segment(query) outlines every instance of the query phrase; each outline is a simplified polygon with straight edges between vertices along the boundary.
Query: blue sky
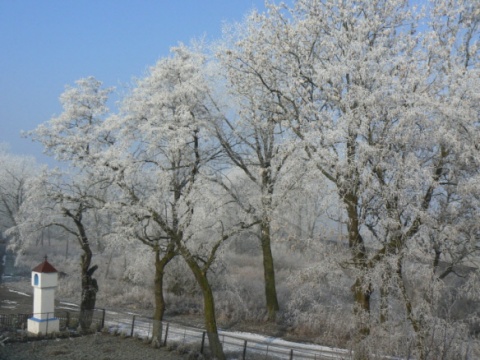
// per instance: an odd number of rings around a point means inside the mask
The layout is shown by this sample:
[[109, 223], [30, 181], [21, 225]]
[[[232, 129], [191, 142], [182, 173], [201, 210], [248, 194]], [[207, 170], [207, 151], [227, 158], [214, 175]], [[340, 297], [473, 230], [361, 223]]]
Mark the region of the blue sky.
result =
[[91, 75], [104, 82], [105, 86], [121, 87], [135, 77], [142, 76], [147, 68], [152, 65], [161, 57], [168, 55], [169, 48], [181, 42], [189, 43], [192, 38], [205, 36], [209, 41], [221, 37], [222, 23], [240, 21], [253, 8], [264, 10], [264, 0], [68, 0], [0, 0], [0, 143], [9, 143], [11, 153], [33, 155], [41, 162], [49, 161], [42, 154], [41, 146], [21, 137], [21, 130], [31, 130], [41, 123], [60, 113], [61, 109], [58, 99], [66, 84], [73, 85], [75, 80]]

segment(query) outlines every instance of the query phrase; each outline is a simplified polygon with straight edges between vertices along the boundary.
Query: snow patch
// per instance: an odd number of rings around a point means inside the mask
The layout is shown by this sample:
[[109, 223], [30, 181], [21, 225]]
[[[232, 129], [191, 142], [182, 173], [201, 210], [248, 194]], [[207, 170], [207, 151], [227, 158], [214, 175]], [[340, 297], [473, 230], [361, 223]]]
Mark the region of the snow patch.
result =
[[18, 294], [23, 296], [30, 297], [32, 296], [23, 292], [17, 291], [12, 289], [8, 289], [9, 291], [10, 292]]
[[293, 348], [305, 350], [323, 351], [330, 352], [337, 354], [342, 353], [348, 354], [349, 350], [328, 347], [314, 344], [303, 343], [299, 343], [288, 341], [278, 338], [251, 333], [245, 332], [241, 332], [219, 331], [219, 335], [224, 334], [230, 337], [262, 343], [272, 345], [272, 344]]
[[8, 300], [2, 300], [1, 305], [0, 307], [6, 309], [15, 309], [17, 307], [18, 303], [16, 301]]
[[72, 303], [71, 303], [60, 301], [60, 304], [72, 307], [74, 307], [78, 308], [79, 306], [79, 305]]
[[59, 309], [70, 310], [74, 311], [78, 311], [78, 307], [73, 308], [75, 307], [61, 306], [56, 307]]

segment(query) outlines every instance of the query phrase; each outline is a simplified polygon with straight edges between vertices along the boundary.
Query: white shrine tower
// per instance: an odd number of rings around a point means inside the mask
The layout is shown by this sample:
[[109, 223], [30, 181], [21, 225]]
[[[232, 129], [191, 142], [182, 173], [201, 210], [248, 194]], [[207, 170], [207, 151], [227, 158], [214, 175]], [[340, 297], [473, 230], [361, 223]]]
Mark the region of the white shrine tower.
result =
[[47, 260], [47, 256], [45, 256], [45, 261], [32, 269], [32, 275], [31, 284], [34, 289], [34, 294], [33, 317], [28, 320], [28, 332], [35, 334], [46, 334], [59, 331], [59, 319], [54, 317], [54, 311], [55, 289], [57, 287], [58, 279], [58, 272]]

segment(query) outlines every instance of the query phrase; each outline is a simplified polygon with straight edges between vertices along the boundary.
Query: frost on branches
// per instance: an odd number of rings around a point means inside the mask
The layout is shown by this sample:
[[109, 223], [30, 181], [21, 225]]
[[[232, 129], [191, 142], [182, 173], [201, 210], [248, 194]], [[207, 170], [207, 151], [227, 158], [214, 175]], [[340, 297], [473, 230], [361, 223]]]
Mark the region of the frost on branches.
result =
[[[165, 302], [163, 296], [163, 272], [174, 256], [186, 262], [202, 292], [206, 325], [212, 351], [217, 358], [225, 358], [217, 334], [212, 280], [216, 259], [225, 242], [236, 235], [262, 257], [265, 303], [269, 319], [309, 325], [326, 321], [362, 359], [374, 353], [425, 359], [469, 355], [468, 339], [475, 331], [474, 322], [468, 323], [460, 308], [478, 301], [478, 282], [480, 174], [479, 138], [480, 90], [479, 46], [480, 2], [433, 0], [419, 9], [402, 0], [351, 0], [337, 1], [297, 0], [292, 6], [267, 4], [267, 13], [253, 12], [209, 52], [180, 45], [137, 80], [114, 114], [105, 107], [110, 91], [93, 78], [81, 79], [61, 96], [64, 112], [30, 134], [45, 145], [46, 151], [72, 166], [72, 173], [42, 175], [52, 186], [37, 191], [52, 218], [62, 222], [88, 219], [92, 211], [110, 216], [109, 241], [129, 249], [141, 244], [154, 253], [155, 311], [154, 345], [159, 345]], [[288, 244], [289, 248], [273, 261], [273, 247]], [[291, 291], [280, 308], [278, 288]], [[283, 284], [277, 287], [277, 264], [283, 265]], [[256, 234], [262, 247], [254, 249], [248, 236]], [[350, 305], [355, 321], [344, 315]]]
[[[231, 235], [232, 230], [219, 219], [224, 202], [221, 189], [216, 189], [213, 183], [208, 180], [208, 175], [217, 170], [215, 164], [220, 152], [217, 141], [207, 132], [209, 124], [216, 115], [216, 109], [209, 101], [208, 95], [210, 91], [204, 78], [202, 67], [205, 62], [203, 55], [192, 52], [183, 46], [173, 49], [172, 57], [160, 60], [149, 72], [146, 77], [137, 81], [136, 86], [122, 103], [120, 114], [109, 118], [104, 125], [114, 133], [117, 141], [104, 155], [101, 164], [111, 172], [112, 180], [121, 192], [120, 200], [116, 203], [118, 220], [127, 236], [135, 238], [152, 247], [156, 255], [156, 292], [159, 296], [155, 320], [162, 321], [164, 306], [162, 291], [164, 268], [175, 255], [181, 254], [193, 273], [203, 293], [206, 327], [212, 351], [219, 359], [224, 357], [217, 333], [212, 292], [208, 279], [208, 273], [220, 245]], [[159, 332], [158, 341], [162, 338]]]
[[[296, 1], [294, 7], [269, 5], [267, 14], [252, 13], [237, 36], [235, 46], [223, 53], [232, 81], [243, 92], [255, 96], [259, 88], [268, 95], [262, 97], [265, 109], [274, 109], [284, 127], [288, 127], [302, 143], [305, 154], [335, 187], [347, 219], [347, 233], [351, 257], [348, 266], [356, 268], [357, 276], [352, 288], [359, 322], [359, 335], [368, 336], [371, 327], [363, 314], [370, 314], [372, 292], [381, 291], [383, 304], [379, 320], [386, 321], [391, 286], [398, 290], [408, 319], [417, 337], [417, 347], [421, 358], [427, 356], [424, 349], [430, 321], [415, 309], [405, 285], [405, 269], [409, 263], [428, 260], [432, 280], [436, 281], [446, 276], [458, 265], [472, 260], [477, 251], [478, 227], [470, 221], [478, 212], [478, 164], [479, 64], [478, 60], [479, 6], [476, 2], [435, 1], [424, 10], [429, 16], [409, 6], [408, 1], [329, 1]], [[381, 269], [382, 277], [374, 275]]]
[[94, 217], [107, 201], [108, 179], [96, 168], [92, 166], [99, 151], [110, 144], [111, 140], [106, 136], [100, 137], [98, 130], [108, 110], [106, 104], [111, 89], [101, 89], [102, 83], [93, 78], [77, 80], [77, 87], [67, 88], [60, 98], [63, 108], [62, 114], [41, 125], [29, 134], [34, 140], [42, 143], [46, 153], [50, 154], [60, 161], [68, 162], [70, 169], [64, 171], [56, 170], [39, 175], [31, 185], [29, 198], [23, 210], [24, 221], [20, 227], [24, 232], [24, 237], [35, 236], [37, 232], [50, 227], [59, 228], [76, 239], [82, 251], [80, 266], [81, 272], [81, 286], [82, 290], [80, 303], [81, 313], [80, 326], [85, 331], [90, 327], [98, 289], [97, 280], [92, 277], [98, 266], [92, 266], [92, 236], [95, 232]]
[[39, 171], [38, 166], [33, 158], [10, 154], [6, 145], [0, 144], [0, 236], [10, 228], [9, 237], [13, 238], [11, 246], [15, 247], [20, 240], [13, 229], [18, 225], [17, 218], [21, 207], [26, 197], [28, 181], [35, 176], [36, 172]]

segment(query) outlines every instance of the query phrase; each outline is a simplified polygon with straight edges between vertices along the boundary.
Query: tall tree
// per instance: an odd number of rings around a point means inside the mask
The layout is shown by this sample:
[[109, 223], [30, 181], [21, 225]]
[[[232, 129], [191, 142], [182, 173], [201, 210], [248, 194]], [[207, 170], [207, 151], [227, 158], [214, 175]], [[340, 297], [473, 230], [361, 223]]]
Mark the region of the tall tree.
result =
[[[145, 201], [149, 200], [149, 206], [153, 206], [153, 199], [158, 195], [155, 190], [155, 186], [151, 186], [157, 181], [151, 172], [142, 169], [142, 164], [135, 169], [136, 165], [129, 164], [113, 165], [116, 161], [110, 156], [106, 167], [110, 172], [112, 182], [116, 187], [117, 198], [107, 204], [109, 213], [115, 217], [115, 228], [109, 236], [115, 243], [126, 248], [135, 247], [138, 242], [149, 247], [154, 255], [154, 289], [155, 307], [153, 317], [152, 340], [152, 347], [158, 347], [162, 345], [162, 323], [166, 307], [164, 292], [164, 276], [166, 267], [173, 258], [178, 255], [178, 248], [173, 239], [157, 224], [155, 219], [150, 212], [150, 208], [146, 206]], [[164, 209], [154, 208], [162, 213]]]
[[[352, 261], [359, 270], [357, 280], [352, 288], [359, 310], [369, 311], [371, 290], [362, 279], [366, 266], [366, 246], [361, 231], [363, 218], [361, 193], [364, 188], [361, 179], [365, 160], [359, 156], [364, 138], [362, 131], [368, 128], [362, 110], [379, 109], [387, 89], [392, 91], [389, 83], [387, 88], [382, 80], [385, 72], [394, 71], [396, 64], [395, 57], [401, 51], [406, 52], [415, 45], [404, 32], [398, 31], [411, 19], [403, 11], [405, 4], [400, 2], [375, 1], [356, 4], [344, 2], [299, 1], [290, 9], [270, 5], [268, 15], [253, 13], [246, 25], [246, 35], [237, 42], [237, 46], [226, 54], [231, 64], [231, 69], [238, 72], [237, 81], [245, 82], [244, 88], [256, 88], [252, 83], [262, 87], [271, 95], [265, 99], [274, 103], [267, 107], [272, 108], [286, 120], [282, 124], [287, 125], [303, 142], [307, 154], [316, 164], [324, 176], [335, 185], [348, 217], [347, 230], [352, 256]], [[363, 106], [364, 100], [377, 101], [375, 108]]]
[[[295, 149], [290, 132], [280, 124], [285, 120], [266, 99], [272, 94], [257, 84], [255, 89], [249, 87], [240, 79], [242, 74], [228, 68], [233, 65], [226, 58], [223, 63], [228, 72], [226, 92], [231, 96], [227, 99], [228, 111], [219, 111], [220, 115], [213, 124], [213, 130], [222, 147], [224, 153], [228, 159], [230, 171], [217, 177], [215, 181], [223, 187], [242, 211], [255, 222], [259, 223], [258, 232], [263, 262], [266, 306], [269, 321], [275, 320], [279, 305], [276, 288], [274, 261], [272, 252], [273, 224], [276, 218], [275, 211], [285, 198], [286, 194], [291, 190], [305, 171], [300, 165], [293, 169], [297, 160], [293, 155]], [[250, 194], [241, 193], [231, 177], [239, 177], [238, 170], [247, 184], [242, 185], [249, 188]], [[218, 108], [222, 109], [220, 98], [212, 100]], [[220, 83], [217, 77], [218, 87]]]
[[49, 120], [29, 133], [32, 139], [41, 142], [47, 154], [54, 156], [56, 160], [66, 162], [72, 169], [70, 177], [64, 174], [54, 174], [51, 180], [47, 174], [40, 180], [37, 190], [44, 195], [43, 200], [53, 213], [60, 213], [71, 220], [71, 227], [58, 222], [53, 225], [64, 226], [65, 230], [76, 236], [83, 251], [81, 264], [82, 288], [81, 308], [84, 314], [85, 321], [81, 325], [85, 330], [90, 324], [91, 314], [95, 305], [96, 293], [98, 289], [96, 281], [92, 276], [97, 266], [91, 266], [92, 256], [91, 246], [85, 221], [85, 213], [104, 206], [105, 199], [98, 196], [99, 190], [107, 186], [106, 180], [92, 165], [99, 152], [110, 146], [113, 140], [107, 135], [100, 137], [98, 129], [109, 110], [106, 105], [111, 89], [102, 89], [102, 83], [92, 77], [77, 80], [76, 87], [67, 87], [65, 91], [59, 98], [63, 108], [62, 114]]
[[[129, 208], [126, 212], [131, 219], [124, 221], [134, 227], [144, 226], [144, 235], [148, 235], [154, 243], [162, 244], [159, 239], [164, 239], [163, 247], [179, 252], [185, 260], [202, 290], [204, 301], [205, 324], [213, 357], [225, 359], [217, 330], [214, 301], [208, 274], [221, 243], [230, 236], [230, 232], [219, 224], [217, 217], [220, 206], [207, 205], [216, 201], [212, 194], [211, 183], [203, 181], [205, 171], [215, 171], [214, 162], [219, 153], [218, 144], [206, 129], [216, 110], [210, 105], [207, 95], [209, 91], [203, 73], [204, 57], [182, 46], [173, 49], [171, 57], [160, 60], [143, 79], [138, 80], [130, 95], [123, 100], [121, 113], [106, 122], [107, 129], [114, 129], [118, 141], [110, 151], [104, 154], [103, 165], [112, 171], [112, 178], [121, 190], [125, 205]], [[210, 236], [204, 236], [208, 228], [210, 232]], [[163, 270], [158, 276], [163, 276]]]
[[[274, 108], [285, 120], [281, 124], [289, 127], [301, 141], [306, 154], [336, 189], [347, 219], [347, 233], [351, 255], [350, 265], [358, 271], [352, 289], [357, 306], [356, 314], [369, 313], [373, 288], [370, 273], [385, 261], [397, 258], [399, 268], [389, 271], [399, 277], [409, 242], [418, 247], [421, 235], [440, 221], [437, 199], [447, 193], [446, 184], [454, 188], [457, 197], [460, 188], [451, 175], [462, 173], [475, 156], [478, 115], [478, 49], [475, 43], [478, 38], [478, 5], [471, 1], [463, 1], [458, 18], [451, 2], [439, 1], [433, 24], [446, 24], [445, 29], [458, 29], [456, 36], [436, 36], [434, 31], [415, 32], [421, 20], [406, 1], [323, 1], [305, 0], [296, 2], [292, 8], [270, 5], [266, 14], [253, 13], [247, 21], [235, 46], [224, 54], [243, 89], [263, 88], [271, 96], [264, 96], [267, 108]], [[360, 322], [358, 331], [365, 336], [369, 333], [368, 323]], [[380, 250], [368, 251], [367, 243]], [[454, 115], [461, 103], [461, 115]], [[409, 312], [408, 299], [404, 298], [407, 312]], [[472, 174], [464, 179], [471, 184]], [[462, 153], [473, 154], [467, 159]], [[462, 24], [459, 28], [451, 24]]]
[[[133, 238], [151, 247], [155, 255], [155, 304], [153, 338], [152, 345], [157, 346], [161, 345], [163, 315], [165, 310], [165, 303], [163, 295], [163, 278], [164, 268], [176, 253], [174, 244], [171, 240], [166, 242], [167, 236], [150, 225], [150, 220], [142, 213], [138, 213], [139, 196], [147, 197], [156, 195], [151, 193], [150, 184], [146, 181], [148, 174], [138, 174], [127, 173], [125, 168], [118, 165], [112, 166], [114, 160], [125, 153], [118, 150], [120, 145], [116, 144], [117, 140], [113, 135], [118, 135], [118, 120], [113, 128], [109, 128], [111, 121], [107, 124], [105, 120], [109, 111], [106, 105], [111, 89], [103, 89], [101, 82], [92, 77], [76, 81], [77, 87], [67, 88], [60, 98], [65, 111], [61, 115], [52, 119], [46, 124], [39, 126], [30, 136], [43, 143], [47, 153], [53, 155], [58, 160], [66, 162], [79, 173], [100, 184], [113, 196], [106, 201], [89, 202], [93, 206], [104, 207], [110, 215], [116, 217], [115, 226], [108, 238], [114, 238], [121, 232], [124, 241]], [[95, 269], [83, 266], [91, 261], [91, 253], [88, 249], [89, 243], [86, 236], [86, 229], [80, 232], [85, 234], [83, 245], [85, 251], [82, 260], [82, 283], [86, 289], [92, 289], [90, 276]], [[67, 213], [77, 225], [81, 225], [82, 214], [90, 208], [84, 205], [84, 198], [80, 198], [78, 210]], [[82, 296], [82, 302], [90, 300], [86, 306], [90, 308], [94, 303], [93, 292], [82, 291], [93, 296]]]

